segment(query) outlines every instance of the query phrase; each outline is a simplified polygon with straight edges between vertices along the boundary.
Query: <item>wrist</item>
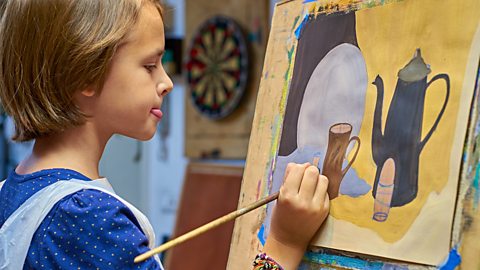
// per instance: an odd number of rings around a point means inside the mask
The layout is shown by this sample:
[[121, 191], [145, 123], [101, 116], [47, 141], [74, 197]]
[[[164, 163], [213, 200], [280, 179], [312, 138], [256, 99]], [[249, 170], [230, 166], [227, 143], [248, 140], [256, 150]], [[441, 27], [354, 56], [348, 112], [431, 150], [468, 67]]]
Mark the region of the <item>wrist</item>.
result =
[[253, 265], [254, 266], [253, 270], [284, 270], [284, 268], [277, 262], [272, 258], [265, 253], [259, 253], [255, 258]]
[[267, 254], [268, 256], [272, 258], [282, 266], [284, 270], [293, 270], [297, 268], [305, 252], [306, 247], [287, 244], [280, 241], [270, 235], [267, 240], [263, 249], [263, 252]]

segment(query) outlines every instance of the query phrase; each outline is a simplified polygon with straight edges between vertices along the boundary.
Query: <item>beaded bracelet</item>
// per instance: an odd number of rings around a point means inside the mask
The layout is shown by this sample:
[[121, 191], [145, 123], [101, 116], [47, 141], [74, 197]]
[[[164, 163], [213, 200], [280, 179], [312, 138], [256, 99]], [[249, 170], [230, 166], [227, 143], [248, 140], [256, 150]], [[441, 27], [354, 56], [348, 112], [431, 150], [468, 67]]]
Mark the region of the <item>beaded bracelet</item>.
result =
[[256, 256], [253, 263], [254, 268], [252, 269], [257, 270], [268, 270], [270, 269], [283, 270], [282, 266], [275, 261], [275, 260], [270, 257], [265, 254], [267, 253], [260, 253], [256, 255]]

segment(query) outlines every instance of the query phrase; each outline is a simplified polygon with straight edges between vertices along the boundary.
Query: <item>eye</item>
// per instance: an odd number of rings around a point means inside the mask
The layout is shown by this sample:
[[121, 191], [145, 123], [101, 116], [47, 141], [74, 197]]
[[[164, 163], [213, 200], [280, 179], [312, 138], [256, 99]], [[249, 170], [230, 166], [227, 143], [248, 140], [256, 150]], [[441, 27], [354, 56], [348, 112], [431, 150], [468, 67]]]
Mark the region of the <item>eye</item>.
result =
[[155, 69], [157, 68], [157, 65], [155, 64], [151, 64], [147, 65], [144, 65], [144, 68], [150, 73]]

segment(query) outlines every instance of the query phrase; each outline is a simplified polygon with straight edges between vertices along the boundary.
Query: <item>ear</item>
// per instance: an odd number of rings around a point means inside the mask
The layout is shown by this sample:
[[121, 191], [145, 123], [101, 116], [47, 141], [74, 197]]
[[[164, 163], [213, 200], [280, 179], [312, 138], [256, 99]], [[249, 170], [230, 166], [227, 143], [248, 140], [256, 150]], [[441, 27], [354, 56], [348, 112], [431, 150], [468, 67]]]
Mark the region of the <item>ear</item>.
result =
[[91, 97], [95, 95], [96, 93], [95, 89], [93, 88], [95, 87], [89, 87], [85, 89], [81, 91], [80, 90], [80, 95], [84, 96], [85, 97]]
[[88, 115], [90, 115], [93, 113], [95, 105], [95, 97], [97, 93], [96, 88], [94, 87], [87, 87], [87, 88], [75, 92], [73, 96], [75, 104], [79, 107], [82, 112]]

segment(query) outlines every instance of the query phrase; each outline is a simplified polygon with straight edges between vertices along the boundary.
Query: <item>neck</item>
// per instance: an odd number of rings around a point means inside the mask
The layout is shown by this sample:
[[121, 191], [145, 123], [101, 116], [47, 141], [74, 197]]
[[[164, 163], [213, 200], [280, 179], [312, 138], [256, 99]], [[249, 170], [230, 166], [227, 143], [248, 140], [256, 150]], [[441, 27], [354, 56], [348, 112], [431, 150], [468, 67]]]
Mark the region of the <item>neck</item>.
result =
[[92, 179], [100, 178], [99, 173], [98, 166], [105, 147], [111, 135], [100, 135], [88, 122], [81, 126], [72, 128], [68, 130], [52, 135], [36, 139], [32, 153], [17, 166], [16, 172], [20, 174], [26, 174], [45, 169], [56, 168], [62, 168], [71, 169], [79, 172]]

